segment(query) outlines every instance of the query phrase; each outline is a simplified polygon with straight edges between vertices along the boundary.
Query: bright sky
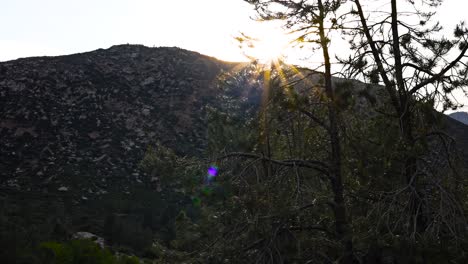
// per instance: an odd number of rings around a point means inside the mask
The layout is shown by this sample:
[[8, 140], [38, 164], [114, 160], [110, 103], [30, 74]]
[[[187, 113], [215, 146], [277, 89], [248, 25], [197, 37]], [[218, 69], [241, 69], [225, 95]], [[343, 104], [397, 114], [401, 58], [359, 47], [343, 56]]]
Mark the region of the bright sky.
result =
[[233, 36], [239, 35], [239, 31], [259, 31], [260, 26], [249, 19], [253, 12], [248, 4], [241, 0], [55, 0], [1, 0], [0, 17], [0, 61], [14, 59], [20, 57], [47, 55], [60, 55], [93, 50], [100, 48], [106, 48], [118, 44], [143, 44], [147, 46], [176, 46], [227, 60], [239, 60], [244, 59]]
[[[246, 60], [233, 37], [243, 31], [256, 37], [279, 27], [251, 21], [251, 17], [255, 15], [251, 6], [241, 0], [74, 0], [1, 0], [0, 17], [0, 61], [15, 59], [21, 57], [48, 55], [61, 55], [94, 50], [100, 48], [107, 48], [113, 45], [126, 43], [150, 46], [176, 46], [227, 60]], [[446, 0], [441, 9], [441, 18], [443, 23], [452, 25], [465, 16], [458, 3], [463, 0]]]
[[[0, 0], [0, 61], [32, 56], [61, 55], [89, 51], [118, 44], [142, 44], [148, 46], [176, 46], [229, 61], [246, 60], [234, 39], [241, 31], [253, 36], [272, 35], [267, 33], [278, 27], [254, 22], [250, 18], [255, 15], [250, 5], [241, 0]], [[446, 0], [440, 9], [439, 21], [451, 31], [456, 22], [464, 18], [468, 2], [464, 0]]]

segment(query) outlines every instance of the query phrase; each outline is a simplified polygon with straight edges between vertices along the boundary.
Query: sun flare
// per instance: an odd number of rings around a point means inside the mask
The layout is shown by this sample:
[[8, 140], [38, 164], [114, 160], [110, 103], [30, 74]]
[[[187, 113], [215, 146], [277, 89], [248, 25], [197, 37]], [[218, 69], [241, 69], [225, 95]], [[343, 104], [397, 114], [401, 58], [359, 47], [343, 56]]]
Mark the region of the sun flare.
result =
[[253, 57], [257, 58], [260, 62], [267, 63], [274, 61], [279, 59], [285, 55], [284, 53], [287, 47], [287, 40], [283, 36], [279, 36], [272, 34], [261, 39], [253, 49], [252, 54]]
[[256, 33], [255, 35], [249, 36], [243, 35], [244, 41], [243, 51], [246, 56], [251, 59], [257, 60], [261, 63], [268, 64], [283, 58], [286, 56], [286, 51], [289, 45], [288, 36], [284, 32], [279, 29], [269, 28]]

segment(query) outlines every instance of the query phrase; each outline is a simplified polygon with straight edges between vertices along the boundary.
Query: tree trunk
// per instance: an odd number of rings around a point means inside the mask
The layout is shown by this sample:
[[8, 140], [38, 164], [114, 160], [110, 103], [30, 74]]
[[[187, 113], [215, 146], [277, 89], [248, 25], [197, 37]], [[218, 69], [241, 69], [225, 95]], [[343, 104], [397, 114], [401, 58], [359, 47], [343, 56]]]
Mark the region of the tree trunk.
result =
[[[411, 189], [410, 202], [410, 228], [414, 228], [413, 232], [423, 233], [426, 228], [426, 219], [424, 213], [423, 193], [420, 190], [417, 182], [418, 180], [418, 175], [417, 160], [414, 153], [416, 144], [413, 133], [413, 123], [410, 109], [407, 109], [401, 113], [401, 117], [400, 128], [405, 146], [404, 169], [405, 183], [409, 185]], [[403, 109], [407, 108], [409, 104], [408, 100], [412, 100], [405, 97], [403, 101]]]
[[328, 99], [329, 130], [331, 149], [330, 163], [331, 163], [330, 173], [331, 181], [331, 185], [334, 195], [334, 204], [333, 209], [335, 217], [335, 231], [338, 239], [342, 244], [344, 251], [343, 257], [341, 258], [340, 263], [349, 264], [353, 262], [353, 247], [349, 221], [347, 215], [344, 195], [344, 191], [342, 177], [341, 146], [338, 124], [338, 113], [334, 101], [335, 97], [332, 85], [331, 66], [328, 48], [328, 40], [325, 33], [324, 24], [325, 17], [324, 7], [322, 1], [318, 0], [318, 5], [320, 12], [319, 32], [320, 38], [320, 42], [323, 53], [325, 65], [325, 71], [324, 75], [325, 83], [325, 89]]

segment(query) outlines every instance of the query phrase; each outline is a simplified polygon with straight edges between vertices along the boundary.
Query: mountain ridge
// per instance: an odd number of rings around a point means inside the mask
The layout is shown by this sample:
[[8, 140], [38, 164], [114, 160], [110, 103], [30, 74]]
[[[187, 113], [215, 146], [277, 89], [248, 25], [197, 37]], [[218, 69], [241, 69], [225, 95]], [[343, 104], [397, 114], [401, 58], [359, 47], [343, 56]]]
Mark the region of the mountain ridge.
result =
[[468, 125], [468, 113], [466, 112], [453, 112], [455, 113], [450, 113], [448, 116], [455, 120], [456, 120], [466, 125]]

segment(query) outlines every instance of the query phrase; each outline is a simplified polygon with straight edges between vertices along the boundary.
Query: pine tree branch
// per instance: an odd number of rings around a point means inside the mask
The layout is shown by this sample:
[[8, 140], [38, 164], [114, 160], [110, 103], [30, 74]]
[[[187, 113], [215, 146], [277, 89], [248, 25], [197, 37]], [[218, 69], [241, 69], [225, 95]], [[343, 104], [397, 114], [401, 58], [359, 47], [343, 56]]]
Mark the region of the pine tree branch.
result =
[[468, 45], [466, 45], [455, 60], [454, 60], [448, 65], [438, 73], [433, 75], [432, 77], [420, 83], [412, 88], [409, 93], [412, 94], [414, 93], [423, 87], [436, 81], [439, 80], [451, 69], [464, 57], [468, 49]]
[[324, 174], [328, 176], [329, 174], [329, 166], [323, 162], [314, 160], [302, 160], [298, 159], [284, 160], [277, 160], [269, 158], [265, 156], [251, 153], [236, 152], [232, 152], [225, 155], [216, 159], [218, 161], [225, 159], [236, 157], [240, 158], [257, 159], [271, 162], [271, 163], [283, 166], [290, 167], [301, 167], [313, 169]]

